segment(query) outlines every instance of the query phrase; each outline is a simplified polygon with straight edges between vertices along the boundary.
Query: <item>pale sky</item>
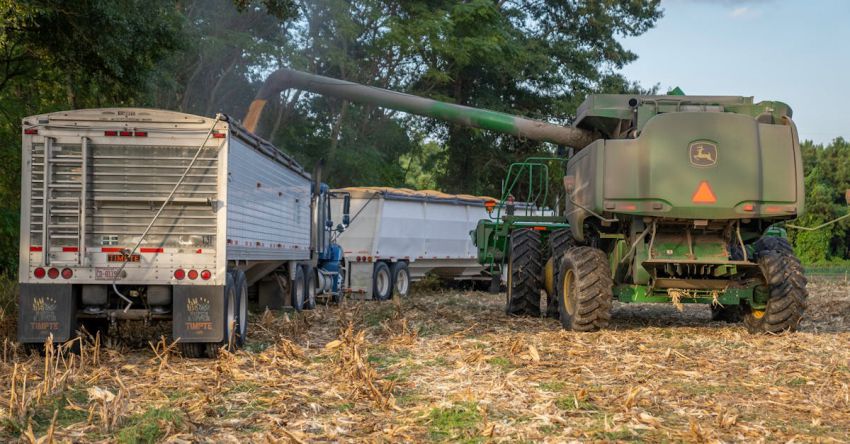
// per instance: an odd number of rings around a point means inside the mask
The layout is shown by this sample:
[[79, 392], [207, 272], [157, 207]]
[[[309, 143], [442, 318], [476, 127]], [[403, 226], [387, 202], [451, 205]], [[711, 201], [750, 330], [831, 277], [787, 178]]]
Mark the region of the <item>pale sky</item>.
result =
[[838, 135], [850, 140], [850, 0], [662, 0], [664, 16], [655, 27], [642, 36], [622, 40], [624, 46], [637, 54], [640, 59], [624, 68], [623, 73], [628, 79], [638, 81], [645, 87], [660, 84], [659, 94], [678, 86], [689, 95], [732, 95], [755, 96], [755, 100], [779, 100], [789, 104], [801, 138], [827, 144]]

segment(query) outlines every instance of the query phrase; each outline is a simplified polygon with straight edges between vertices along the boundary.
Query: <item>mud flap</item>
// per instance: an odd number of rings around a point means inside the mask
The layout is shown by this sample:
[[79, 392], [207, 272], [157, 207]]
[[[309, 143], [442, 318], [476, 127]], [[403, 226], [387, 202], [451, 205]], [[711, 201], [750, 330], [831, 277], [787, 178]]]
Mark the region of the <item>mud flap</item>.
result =
[[70, 340], [74, 334], [76, 327], [76, 305], [72, 284], [29, 284], [21, 283], [18, 310], [18, 341], [22, 343], [43, 343], [51, 333], [55, 342], [60, 343]]
[[173, 320], [172, 324], [173, 338], [185, 343], [212, 343], [224, 341], [224, 298], [225, 294], [223, 286], [173, 286]]

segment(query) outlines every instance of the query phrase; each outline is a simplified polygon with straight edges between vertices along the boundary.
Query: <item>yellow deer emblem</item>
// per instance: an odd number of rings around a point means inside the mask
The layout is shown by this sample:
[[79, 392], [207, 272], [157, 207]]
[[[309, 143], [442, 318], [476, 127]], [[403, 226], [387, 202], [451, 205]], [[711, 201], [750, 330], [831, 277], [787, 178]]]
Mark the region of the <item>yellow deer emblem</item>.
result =
[[704, 142], [700, 142], [698, 143], [694, 143], [690, 145], [690, 161], [693, 165], [701, 167], [713, 166], [717, 160], [717, 148], [715, 144]]

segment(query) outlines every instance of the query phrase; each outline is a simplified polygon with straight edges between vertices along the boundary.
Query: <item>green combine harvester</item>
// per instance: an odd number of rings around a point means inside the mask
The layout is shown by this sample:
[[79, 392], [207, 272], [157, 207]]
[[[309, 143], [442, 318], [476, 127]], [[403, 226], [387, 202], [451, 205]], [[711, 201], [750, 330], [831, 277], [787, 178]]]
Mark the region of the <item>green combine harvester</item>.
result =
[[[559, 318], [564, 328], [589, 332], [609, 326], [613, 302], [709, 303], [715, 320], [745, 323], [751, 333], [794, 331], [804, 312], [807, 295], [803, 269], [779, 225], [804, 213], [803, 170], [798, 136], [789, 105], [774, 101], [753, 103], [752, 97], [664, 95], [591, 95], [581, 106], [571, 127], [422, 98], [330, 78], [284, 69], [272, 73], [251, 105], [244, 125], [254, 131], [267, 101], [292, 88], [431, 117], [465, 125], [573, 148], [575, 154], [558, 160], [534, 159], [512, 166], [490, 219], [481, 221], [473, 234], [480, 260], [496, 276], [507, 276], [507, 314], [541, 316], [541, 289], [548, 295], [545, 314]], [[563, 212], [545, 208], [551, 164], [561, 168], [565, 160]], [[513, 186], [527, 179], [529, 184], [521, 188], [530, 196], [524, 206], [513, 200]]]

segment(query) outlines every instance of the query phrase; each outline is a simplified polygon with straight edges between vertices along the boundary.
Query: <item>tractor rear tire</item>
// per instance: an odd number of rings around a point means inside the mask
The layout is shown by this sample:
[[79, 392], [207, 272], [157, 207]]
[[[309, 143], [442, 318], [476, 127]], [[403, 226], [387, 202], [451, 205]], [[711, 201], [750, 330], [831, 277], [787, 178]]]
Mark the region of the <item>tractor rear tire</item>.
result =
[[[576, 245], [575, 240], [573, 239], [571, 230], [567, 228], [553, 231], [549, 236], [549, 244], [550, 256], [553, 260], [554, 270], [553, 282], [558, 282], [560, 279], [560, 270], [559, 263], [565, 252]], [[546, 317], [557, 319], [559, 318], [559, 304], [556, 292], [555, 294], [547, 295]]]
[[564, 329], [585, 332], [594, 331], [605, 328], [609, 325], [613, 303], [613, 282], [608, 259], [605, 253], [597, 248], [583, 246], [570, 248], [562, 257], [559, 264], [559, 279], [556, 283], [556, 292], [560, 308], [560, 320]]
[[794, 256], [795, 254], [792, 246], [786, 238], [776, 237], [772, 237], [762, 237], [755, 242], [753, 246], [756, 253], [756, 259], [758, 259], [761, 252], [776, 251], [787, 255]]
[[527, 315], [536, 317], [540, 317], [540, 297], [542, 266], [541, 240], [540, 233], [532, 229], [518, 229], [511, 232], [510, 243], [510, 252], [508, 260], [508, 276], [506, 314], [513, 316]]
[[776, 243], [782, 249], [758, 251], [759, 264], [766, 281], [769, 293], [768, 301], [764, 310], [748, 309], [744, 317], [744, 322], [751, 334], [791, 332], [795, 331], [804, 313], [808, 294], [806, 288], [807, 283], [800, 261], [793, 255], [786, 253], [781, 243]]

